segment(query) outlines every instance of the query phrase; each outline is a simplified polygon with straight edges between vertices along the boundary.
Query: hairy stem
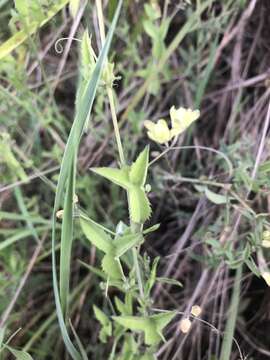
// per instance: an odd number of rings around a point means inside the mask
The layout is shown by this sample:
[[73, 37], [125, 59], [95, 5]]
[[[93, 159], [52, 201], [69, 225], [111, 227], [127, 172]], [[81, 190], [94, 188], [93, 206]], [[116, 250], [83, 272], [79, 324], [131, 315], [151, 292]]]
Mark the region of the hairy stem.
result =
[[[120, 134], [117, 118], [116, 110], [115, 105], [112, 88], [108, 84], [106, 87], [107, 93], [109, 100], [112, 119], [113, 123], [114, 131], [118, 149], [121, 166], [123, 166], [126, 164]], [[136, 273], [137, 280], [141, 298], [142, 300], [145, 298], [141, 273], [138, 260], [138, 253], [136, 248], [133, 248], [132, 252], [133, 256], [133, 260]], [[96, 0], [97, 13], [100, 32], [101, 42], [103, 46], [105, 39], [105, 30], [103, 13], [102, 6], [102, 0]], [[140, 231], [141, 225], [131, 222], [131, 228], [133, 233]]]
[[[114, 130], [116, 140], [118, 149], [121, 166], [125, 165], [125, 159], [120, 134], [117, 118], [117, 117], [113, 92], [112, 88], [108, 85], [107, 84], [106, 88], [109, 101], [112, 119]], [[98, 17], [99, 27], [102, 46], [104, 45], [105, 41], [105, 30], [103, 14], [102, 7], [102, 0], [96, 0], [97, 13]]]

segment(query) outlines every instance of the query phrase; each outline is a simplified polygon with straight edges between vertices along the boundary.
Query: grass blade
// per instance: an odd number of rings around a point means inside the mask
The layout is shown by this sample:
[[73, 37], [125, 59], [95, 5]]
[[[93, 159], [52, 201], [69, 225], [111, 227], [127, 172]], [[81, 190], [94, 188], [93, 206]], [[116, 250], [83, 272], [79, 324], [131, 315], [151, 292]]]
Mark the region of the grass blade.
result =
[[[52, 260], [53, 286], [56, 306], [56, 310], [62, 336], [68, 352], [74, 360], [81, 360], [83, 357], [74, 346], [69, 336], [67, 328], [65, 323], [60, 300], [57, 275], [55, 251], [56, 225], [56, 212], [59, 210], [65, 189], [65, 186], [68, 180], [67, 189], [68, 189], [66, 197], [69, 197], [75, 186], [75, 182], [71, 185], [70, 183], [72, 179], [71, 174], [72, 170], [71, 169], [74, 165], [74, 161], [85, 124], [91, 111], [100, 78], [107, 56], [122, 4], [122, 0], [118, 2], [118, 5], [114, 17], [104, 45], [98, 59], [92, 76], [87, 85], [83, 95], [77, 107], [77, 111], [70, 133], [65, 150], [61, 165], [59, 177], [56, 191], [53, 215], [52, 228]], [[71, 249], [70, 243], [62, 246], [67, 249], [67, 248]], [[66, 214], [71, 214], [70, 210], [66, 210]], [[62, 288], [68, 285], [62, 283]], [[60, 275], [64, 271], [60, 269]], [[68, 206], [73, 206], [73, 202]], [[62, 242], [67, 239], [62, 238]], [[69, 218], [72, 223], [73, 219]], [[71, 242], [69, 238], [67, 242]], [[70, 264], [66, 264], [66, 266], [70, 266]], [[69, 282], [69, 278], [65, 280]], [[67, 220], [69, 215], [66, 215]]]
[[240, 297], [241, 283], [242, 269], [242, 265], [237, 269], [236, 273], [233, 290], [231, 302], [229, 312], [229, 317], [228, 317], [226, 325], [224, 334], [224, 338], [222, 344], [220, 360], [230, 360], [231, 356], [231, 352], [232, 346], [234, 339], [234, 333], [236, 322], [237, 316]]
[[[21, 211], [23, 216], [27, 219], [29, 216], [28, 211], [24, 202], [23, 196], [20, 187], [15, 187], [14, 191], [16, 199], [17, 199], [18, 205]], [[25, 220], [27, 225], [27, 226], [32, 233], [33, 238], [38, 242], [39, 242], [39, 238], [35, 228], [32, 223], [31, 218], [27, 220]]]
[[[13, 235], [0, 242], [0, 251], [1, 251], [10, 246], [16, 242], [20, 240], [33, 235], [33, 233], [31, 229], [27, 229], [20, 228], [16, 229], [16, 233]], [[38, 233], [38, 232], [42, 232], [45, 231], [51, 227], [47, 225], [48, 226], [42, 226], [36, 227], [35, 231]]]
[[201, 101], [205, 92], [205, 90], [209, 81], [210, 77], [215, 65], [215, 58], [216, 52], [218, 45], [218, 36], [216, 36], [214, 41], [211, 46], [210, 51], [208, 62], [206, 68], [205, 68], [203, 76], [200, 82], [199, 82], [195, 97], [195, 106], [194, 108], [196, 109], [200, 107]]
[[60, 281], [59, 285], [60, 289], [60, 296], [63, 314], [67, 315], [68, 311], [67, 304], [68, 304], [69, 288], [70, 269], [71, 257], [72, 244], [73, 236], [73, 208], [74, 210], [73, 202], [75, 191], [76, 160], [76, 153], [71, 161], [73, 163], [70, 168], [70, 172], [68, 177], [66, 195], [65, 193], [64, 211], [61, 232], [60, 262]]

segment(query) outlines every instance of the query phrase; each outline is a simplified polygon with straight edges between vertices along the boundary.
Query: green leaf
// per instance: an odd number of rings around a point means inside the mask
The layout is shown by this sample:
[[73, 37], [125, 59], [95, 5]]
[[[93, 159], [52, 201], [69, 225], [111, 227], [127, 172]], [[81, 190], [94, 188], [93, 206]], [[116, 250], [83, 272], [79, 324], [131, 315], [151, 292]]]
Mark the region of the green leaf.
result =
[[107, 338], [107, 337], [112, 335], [112, 324], [111, 322], [105, 313], [96, 306], [94, 304], [93, 308], [95, 315], [95, 316], [100, 323], [102, 327], [100, 331], [100, 340], [104, 343], [106, 342]]
[[121, 315], [128, 316], [132, 314], [132, 296], [129, 291], [128, 293], [125, 294], [125, 302], [121, 301], [116, 295], [114, 299], [115, 300], [115, 304], [116, 308], [120, 313]]
[[201, 185], [195, 184], [193, 185], [196, 190], [201, 193], [204, 193], [206, 188], [206, 186], [205, 185]]
[[158, 28], [152, 21], [148, 20], [144, 20], [143, 22], [143, 26], [145, 31], [150, 38], [155, 39], [157, 38], [158, 34]]
[[131, 182], [132, 183], [136, 185], [143, 186], [144, 186], [146, 180], [148, 167], [149, 161], [149, 146], [146, 146], [144, 150], [141, 152], [136, 160], [131, 166], [129, 173], [129, 178]]
[[145, 327], [147, 327], [149, 318], [145, 317], [146, 318], [135, 316], [113, 316], [112, 318], [118, 323], [124, 327], [135, 331], [143, 331]]
[[158, 331], [162, 331], [171, 321], [176, 315], [177, 313], [177, 311], [170, 311], [172, 312], [160, 313], [162, 314], [153, 315], [152, 317], [154, 320], [156, 324]]
[[245, 260], [245, 263], [252, 272], [253, 273], [258, 277], [262, 276], [261, 275], [260, 271], [257, 266], [253, 259], [250, 256], [250, 258]]
[[100, 168], [91, 168], [91, 170], [97, 174], [102, 176], [114, 183], [125, 189], [127, 189], [130, 187], [130, 183], [128, 173], [128, 168], [119, 169], [102, 167]]
[[26, 4], [24, 0], [14, 0], [14, 3], [15, 7], [19, 14], [25, 17], [26, 16], [28, 16], [29, 12], [29, 2], [27, 3]]
[[146, 285], [146, 291], [149, 296], [151, 290], [154, 285], [156, 280], [157, 266], [160, 259], [159, 257], [156, 257], [153, 262], [149, 278]]
[[106, 343], [107, 341], [107, 337], [110, 336], [111, 336], [112, 332], [112, 327], [111, 323], [106, 326], [101, 328], [100, 332], [99, 337], [101, 341], [101, 342]]
[[144, 230], [143, 229], [143, 234], [145, 235], [152, 232], [156, 231], [158, 228], [159, 230], [160, 224], [156, 224], [152, 226]]
[[125, 304], [127, 311], [127, 315], [132, 315], [133, 311], [133, 294], [130, 290], [129, 292], [126, 292], [125, 297]]
[[167, 17], [169, 18], [164, 19], [161, 24], [160, 29], [160, 33], [162, 40], [165, 40], [166, 37], [168, 32], [171, 21], [171, 18]]
[[90, 271], [92, 272], [103, 280], [105, 281], [107, 280], [107, 276], [104, 273], [104, 272], [99, 269], [88, 264], [80, 260], [78, 260], [78, 262]]
[[121, 314], [122, 315], [128, 315], [126, 309], [125, 305], [116, 295], [114, 299], [116, 308]]
[[142, 234], [138, 233], [134, 234], [132, 234], [120, 236], [116, 238], [113, 242], [113, 244], [115, 248], [115, 255], [118, 257], [120, 257], [124, 254], [129, 250], [135, 246], [140, 244], [144, 241], [143, 240]]
[[161, 339], [156, 329], [154, 320], [153, 322], [150, 317], [144, 317], [146, 318], [134, 316], [117, 316], [119, 317], [114, 316], [113, 319], [118, 323], [124, 327], [131, 330], [140, 332], [143, 331], [145, 335], [145, 343], [148, 345], [153, 345], [158, 343]]
[[102, 326], [104, 326], [108, 325], [109, 322], [110, 324], [110, 321], [107, 315], [100, 309], [95, 305], [93, 305], [93, 309], [96, 319], [99, 321]]
[[129, 212], [131, 220], [136, 223], [143, 223], [147, 220], [148, 220], [151, 214], [151, 210], [150, 203], [146, 195], [144, 190], [137, 186], [132, 186], [132, 188], [128, 191], [129, 205]]
[[5, 347], [6, 348], [14, 355], [17, 360], [33, 360], [32, 356], [28, 353], [24, 351], [15, 350], [15, 349], [6, 345], [4, 345]]
[[117, 280], [122, 278], [122, 274], [120, 268], [119, 262], [115, 259], [115, 254], [113, 253], [108, 253], [103, 257], [102, 264], [102, 268], [109, 278]]
[[173, 311], [173, 312], [164, 313], [147, 317], [129, 316], [114, 316], [113, 319], [118, 323], [124, 327], [131, 330], [136, 331], [143, 331], [145, 335], [145, 343], [148, 345], [157, 345], [163, 338], [162, 331], [165, 327], [173, 318], [177, 312]]
[[225, 204], [229, 201], [228, 200], [227, 196], [226, 196], [219, 194], [213, 192], [206, 187], [205, 190], [205, 194], [208, 199], [215, 204], [219, 205], [224, 204]]
[[135, 355], [138, 354], [138, 346], [134, 338], [131, 334], [127, 334], [126, 336], [125, 334], [124, 342], [122, 350], [120, 357], [117, 358], [117, 360], [134, 360], [136, 359]]
[[149, 19], [153, 21], [159, 19], [161, 15], [160, 12], [157, 7], [156, 7], [152, 4], [147, 4], [147, 3], [144, 5], [144, 9], [146, 14]]
[[[83, 77], [88, 78], [91, 76], [94, 67], [96, 63], [96, 56], [94, 51], [91, 45], [91, 39], [87, 30], [86, 29], [82, 37], [81, 46], [81, 64], [86, 73], [87, 69], [88, 70], [88, 74], [84, 73], [83, 72]], [[89, 74], [89, 70], [91, 70], [90, 74]]]
[[104, 230], [91, 220], [87, 220], [82, 217], [80, 217], [80, 223], [83, 231], [88, 240], [95, 246], [106, 254], [113, 250], [113, 246], [112, 240], [111, 238]]
[[174, 279], [163, 277], [157, 277], [157, 281], [161, 282], [162, 283], [170, 284], [171, 285], [175, 285], [181, 287], [183, 287], [183, 284], [180, 282]]

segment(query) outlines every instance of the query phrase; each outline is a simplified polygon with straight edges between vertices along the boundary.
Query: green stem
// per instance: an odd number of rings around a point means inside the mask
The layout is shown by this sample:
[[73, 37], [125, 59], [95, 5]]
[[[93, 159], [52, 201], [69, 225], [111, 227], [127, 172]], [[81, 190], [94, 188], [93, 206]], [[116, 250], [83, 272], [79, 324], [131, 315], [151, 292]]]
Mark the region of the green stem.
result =
[[[121, 140], [117, 117], [115, 105], [112, 88], [108, 85], [106, 88], [109, 100], [115, 136], [117, 144], [121, 165], [124, 166], [125, 164], [125, 159]], [[102, 0], [96, 0], [96, 4], [98, 17], [99, 26], [102, 46], [104, 44], [105, 38], [105, 31], [103, 15], [102, 6]], [[133, 248], [133, 254], [134, 264], [136, 271], [141, 296], [144, 298], [142, 279], [139, 267], [137, 251]], [[139, 229], [140, 225], [131, 223], [132, 232], [136, 233]]]
[[142, 279], [139, 264], [138, 260], [138, 256], [136, 248], [133, 248], [132, 251], [134, 264], [137, 277], [138, 284], [141, 298], [144, 299], [144, 293]]
[[[112, 119], [114, 130], [116, 141], [118, 149], [121, 166], [125, 166], [125, 160], [122, 143], [121, 140], [119, 128], [118, 124], [116, 111], [112, 88], [108, 85], [107, 84], [106, 88], [109, 101]], [[105, 29], [103, 16], [102, 5], [102, 1], [100, 0], [96, 0], [96, 3], [98, 19], [99, 24], [100, 34], [102, 46], [104, 45], [105, 41]]]
[[[119, 127], [118, 123], [114, 99], [113, 92], [112, 88], [107, 84], [106, 88], [109, 101], [112, 119], [114, 130], [116, 141], [118, 149], [120, 161], [122, 168], [126, 164], [121, 140]], [[135, 247], [132, 250], [134, 266], [135, 268], [137, 280], [138, 285], [141, 299], [144, 300], [145, 298], [143, 283], [139, 265], [138, 258], [138, 251]], [[100, 34], [102, 46], [104, 44], [105, 38], [105, 31], [103, 14], [102, 7], [102, 0], [96, 0], [96, 3]], [[132, 222], [130, 223], [133, 234], [140, 231], [141, 225]], [[146, 309], [145, 312], [146, 315]]]
[[[135, 248], [132, 249], [133, 259], [134, 265], [136, 273], [138, 285], [141, 299], [143, 300], [145, 299], [144, 288], [141, 273], [139, 264], [138, 259], [138, 253], [139, 251]], [[141, 226], [142, 225], [131, 222], [131, 231], [134, 233], [141, 231]]]

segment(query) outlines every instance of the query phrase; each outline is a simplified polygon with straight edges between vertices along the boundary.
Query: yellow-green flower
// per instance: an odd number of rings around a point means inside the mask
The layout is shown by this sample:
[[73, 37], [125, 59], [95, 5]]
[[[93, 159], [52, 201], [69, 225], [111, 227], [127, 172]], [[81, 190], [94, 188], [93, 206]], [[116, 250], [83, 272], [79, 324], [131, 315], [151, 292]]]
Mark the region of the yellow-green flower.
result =
[[171, 140], [172, 136], [167, 123], [164, 119], [160, 119], [157, 123], [155, 123], [149, 120], [144, 121], [144, 125], [148, 131], [147, 133], [149, 138], [158, 143], [162, 144], [166, 143]]
[[164, 119], [160, 119], [157, 123], [155, 123], [149, 120], [144, 121], [144, 125], [148, 131], [147, 133], [149, 138], [156, 142], [161, 144], [168, 143], [174, 137], [179, 135], [189, 127], [191, 123], [198, 119], [200, 115], [200, 111], [198, 110], [184, 109], [186, 108], [181, 107], [177, 110], [174, 105], [170, 110], [171, 126], [170, 130], [167, 123]]
[[170, 116], [172, 125], [171, 134], [172, 137], [180, 134], [186, 130], [194, 121], [198, 119], [200, 115], [200, 111], [198, 110], [193, 110], [189, 108], [187, 109], [181, 107], [177, 110], [174, 105], [170, 110]]

